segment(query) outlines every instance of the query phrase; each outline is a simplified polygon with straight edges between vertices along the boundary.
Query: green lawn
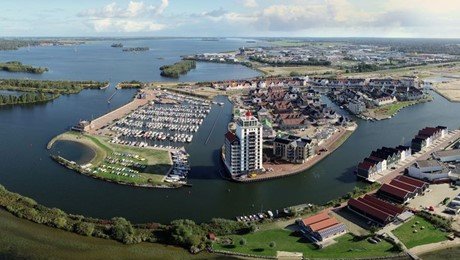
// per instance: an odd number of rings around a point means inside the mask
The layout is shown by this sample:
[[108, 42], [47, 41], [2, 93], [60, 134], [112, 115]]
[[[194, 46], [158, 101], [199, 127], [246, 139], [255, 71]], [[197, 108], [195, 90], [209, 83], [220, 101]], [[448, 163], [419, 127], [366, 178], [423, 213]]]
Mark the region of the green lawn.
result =
[[405, 107], [417, 103], [414, 101], [404, 101], [400, 102], [395, 102], [395, 103], [383, 106], [376, 109], [375, 110], [375, 114], [380, 115], [389, 116], [393, 115], [403, 108]]
[[[369, 257], [386, 256], [395, 254], [392, 250], [392, 245], [385, 241], [375, 244], [369, 243], [366, 239], [354, 242], [354, 238], [351, 234], [347, 234], [335, 239], [339, 242], [322, 249], [316, 249], [315, 246], [303, 238], [295, 235], [291, 231], [284, 229], [273, 229], [271, 230], [261, 231], [246, 235], [240, 236], [227, 236], [233, 240], [233, 245], [223, 245], [216, 242], [213, 247], [216, 250], [220, 250], [231, 251], [249, 254], [269, 256], [275, 256], [277, 251], [302, 252], [306, 258], [348, 258]], [[243, 246], [239, 243], [242, 237], [246, 238], [247, 243]], [[271, 249], [269, 245], [273, 240], [277, 245]]]
[[[447, 233], [443, 232], [436, 228], [429, 222], [423, 218], [416, 215], [413, 219], [399, 227], [391, 233], [395, 235], [405, 244], [407, 248], [410, 248], [421, 245], [434, 243], [443, 241], [448, 239], [446, 238]], [[421, 228], [422, 226], [426, 227], [422, 230]], [[414, 233], [414, 230], [417, 230], [417, 233]], [[416, 224], [417, 220], [420, 224]], [[415, 227], [411, 226], [415, 224]]]

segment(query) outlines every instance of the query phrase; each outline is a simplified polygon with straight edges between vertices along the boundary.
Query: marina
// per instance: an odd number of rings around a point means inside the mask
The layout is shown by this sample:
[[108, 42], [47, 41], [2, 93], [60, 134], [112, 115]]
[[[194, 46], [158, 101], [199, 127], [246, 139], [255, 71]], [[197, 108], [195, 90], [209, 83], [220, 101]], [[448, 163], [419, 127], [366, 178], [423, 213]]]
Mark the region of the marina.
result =
[[171, 157], [173, 161], [173, 165], [170, 172], [168, 174], [165, 178], [164, 181], [170, 183], [175, 183], [185, 185], [187, 184], [186, 179], [189, 172], [191, 168], [188, 160], [189, 154], [184, 150], [179, 150], [175, 151], [171, 151]]
[[[70, 171], [48, 158], [47, 142], [81, 120], [107, 115], [101, 119], [93, 120], [94, 133], [106, 131], [114, 119], [121, 117], [148, 103], [150, 98], [131, 100], [138, 90], [132, 89], [118, 90], [108, 106], [107, 101], [112, 94], [116, 83], [135, 79], [146, 82], [162, 79], [147, 64], [173, 61], [173, 56], [184, 55], [194, 52], [215, 52], [238, 48], [240, 41], [221, 40], [218, 44], [189, 39], [141, 41], [138, 45], [172, 49], [172, 53], [147, 52], [143, 55], [125, 55], [109, 46], [112, 41], [79, 46], [78, 56], [83, 62], [73, 63], [76, 53], [57, 47], [37, 47], [28, 52], [22, 50], [2, 53], [4, 60], [19, 59], [25, 63], [54, 68], [53, 72], [39, 76], [45, 79], [106, 80], [111, 78], [111, 86], [105, 91], [82, 91], [79, 95], [62, 96], [51, 103], [27, 108], [19, 106], [0, 110], [0, 132], [4, 137], [0, 145], [9, 149], [0, 150], [2, 168], [1, 183], [10, 190], [29, 196], [46, 205], [59, 208], [71, 213], [106, 218], [121, 216], [138, 223], [154, 221], [165, 223], [178, 218], [187, 218], [198, 222], [207, 221], [214, 217], [232, 217], [258, 212], [261, 204], [267, 209], [278, 209], [307, 202], [315, 204], [321, 204], [344, 194], [361, 185], [353, 172], [358, 162], [373, 150], [385, 145], [398, 146], [402, 139], [409, 140], [415, 132], [427, 125], [445, 125], [452, 129], [458, 128], [459, 103], [451, 103], [435, 93], [433, 102], [405, 108], [390, 120], [373, 122], [357, 119], [358, 128], [343, 145], [321, 162], [297, 175], [272, 181], [241, 184], [223, 180], [219, 171], [224, 170], [220, 162], [220, 150], [233, 107], [226, 97], [217, 97], [214, 101], [225, 105], [213, 104], [210, 112], [196, 132], [191, 143], [183, 143], [189, 155], [190, 170], [187, 176], [187, 182], [193, 185], [193, 189], [139, 189], [103, 182], [69, 173]], [[236, 65], [198, 63], [196, 69], [180, 79], [184, 81], [203, 81], [250, 77], [258, 74]], [[70, 146], [62, 148], [72, 154], [81, 147]], [[58, 50], [62, 56], [59, 60], [41, 58], [52, 57]], [[207, 144], [206, 140], [219, 113], [221, 113]], [[146, 201], [152, 203], [155, 207], [146, 207]], [[155, 55], [161, 56], [166, 60], [156, 60]], [[20, 77], [20, 74], [13, 74], [9, 77]], [[35, 74], [30, 78], [39, 78]], [[170, 205], [182, 205], [177, 208]]]
[[178, 149], [192, 142], [194, 133], [196, 133], [210, 111], [210, 101], [194, 97], [158, 90], [156, 94], [156, 98], [149, 103], [135, 110], [125, 117], [118, 120], [109, 128], [111, 132], [106, 134], [112, 136], [112, 143], [134, 146], [173, 149]]

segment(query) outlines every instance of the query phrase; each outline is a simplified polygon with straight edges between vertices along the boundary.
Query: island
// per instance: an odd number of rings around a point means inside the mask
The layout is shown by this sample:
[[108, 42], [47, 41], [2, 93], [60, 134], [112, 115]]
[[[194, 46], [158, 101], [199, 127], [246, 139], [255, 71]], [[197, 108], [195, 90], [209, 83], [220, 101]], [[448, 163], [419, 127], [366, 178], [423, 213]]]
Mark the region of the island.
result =
[[148, 51], [151, 49], [148, 47], [127, 47], [122, 49], [123, 52], [141, 52]]
[[100, 89], [105, 87], [109, 84], [108, 82], [86, 81], [61, 81], [39, 80], [17, 79], [2, 79], [0, 82], [0, 90], [7, 91], [8, 94], [0, 94], [0, 105], [10, 105], [27, 104], [48, 102], [57, 98], [61, 95], [74, 94], [81, 92], [84, 89]]
[[165, 65], [161, 67], [160, 68], [161, 72], [161, 76], [165, 77], [174, 78], [178, 78], [181, 76], [180, 75], [188, 73], [191, 70], [196, 68], [196, 61], [192, 60], [183, 60], [170, 65]]
[[30, 65], [25, 65], [18, 61], [10, 61], [8, 62], [0, 63], [0, 70], [6, 71], [9, 72], [22, 72], [36, 74], [43, 74], [43, 73], [48, 71], [48, 68], [44, 67], [34, 67]]
[[111, 46], [111, 47], [116, 48], [123, 48], [123, 44], [121, 43], [113, 43]]
[[0, 51], [10, 51], [17, 50], [21, 48], [29, 47], [50, 46], [67, 46], [80, 45], [86, 43], [82, 40], [75, 39], [75, 40], [65, 38], [61, 39], [55, 39], [41, 39], [37, 40], [27, 39], [0, 39]]

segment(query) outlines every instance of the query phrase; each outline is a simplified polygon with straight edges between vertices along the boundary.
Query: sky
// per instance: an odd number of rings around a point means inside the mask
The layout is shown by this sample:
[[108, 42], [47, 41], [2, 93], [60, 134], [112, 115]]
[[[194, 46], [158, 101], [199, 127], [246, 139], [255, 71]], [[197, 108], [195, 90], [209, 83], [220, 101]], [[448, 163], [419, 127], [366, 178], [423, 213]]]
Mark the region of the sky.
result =
[[0, 37], [45, 37], [49, 36], [60, 37], [92, 36], [149, 37], [171, 36], [184, 37], [358, 37], [387, 37], [460, 38], [460, 0], [454, 0], [77, 0], [13, 0], [0, 0]]

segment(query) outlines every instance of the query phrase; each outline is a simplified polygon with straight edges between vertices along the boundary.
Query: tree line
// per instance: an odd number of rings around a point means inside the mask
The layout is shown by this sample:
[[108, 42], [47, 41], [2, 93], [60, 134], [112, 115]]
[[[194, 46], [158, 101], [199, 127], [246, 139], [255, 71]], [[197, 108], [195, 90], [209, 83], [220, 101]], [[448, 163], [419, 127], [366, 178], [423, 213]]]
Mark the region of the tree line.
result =
[[43, 93], [26, 93], [19, 96], [11, 95], [0, 95], [0, 105], [10, 105], [23, 104], [27, 104], [45, 102], [52, 100], [58, 97], [60, 95], [56, 94], [54, 95], [50, 95]]
[[325, 60], [320, 60], [313, 58], [309, 58], [306, 60], [301, 60], [295, 61], [297, 60], [289, 61], [273, 61], [266, 59], [262, 57], [255, 56], [251, 56], [248, 58], [252, 61], [258, 62], [266, 64], [273, 66], [329, 66], [331, 65], [331, 61]]
[[0, 79], [0, 89], [5, 90], [17, 91], [26, 92], [39, 92], [55, 94], [74, 94], [78, 93], [84, 89], [98, 89], [107, 85], [109, 82], [87, 81], [61, 81], [39, 80], [17, 79]]
[[179, 246], [189, 249], [194, 252], [198, 252], [211, 243], [207, 236], [210, 233], [220, 236], [234, 234], [243, 234], [255, 231], [257, 227], [253, 224], [247, 224], [231, 220], [221, 219], [214, 219], [208, 223], [198, 224], [190, 220], [179, 220], [173, 221], [168, 225], [163, 225], [155, 223], [137, 224], [133, 224], [129, 221], [120, 217], [116, 217], [109, 220], [85, 217], [80, 215], [69, 214], [57, 208], [49, 208], [39, 204], [32, 199], [9, 191], [0, 185], [0, 210], [4, 209], [16, 216], [30, 221], [82, 235], [115, 240], [125, 244], [133, 244], [143, 242], [155, 242]]

